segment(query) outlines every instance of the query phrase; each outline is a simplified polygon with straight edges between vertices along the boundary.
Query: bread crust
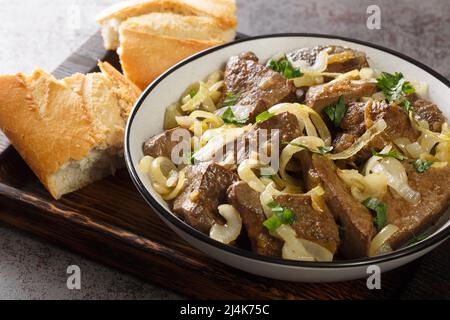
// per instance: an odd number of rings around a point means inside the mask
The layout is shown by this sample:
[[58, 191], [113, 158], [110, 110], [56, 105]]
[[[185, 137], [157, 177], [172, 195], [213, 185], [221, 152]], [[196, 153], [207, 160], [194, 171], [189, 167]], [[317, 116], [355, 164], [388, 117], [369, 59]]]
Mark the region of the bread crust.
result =
[[[87, 166], [80, 165], [80, 184], [71, 184], [62, 180], [59, 185], [55, 183], [55, 175], [64, 169], [65, 165], [86, 161], [94, 161], [88, 157], [94, 150], [105, 153], [102, 159], [110, 157], [112, 162], [123, 148], [123, 136], [124, 126], [129, 112], [140, 93], [139, 89], [131, 83], [108, 63], [98, 63], [103, 72], [85, 75], [77, 74], [59, 81], [49, 74], [39, 69], [35, 71], [29, 76], [22, 74], [0, 76], [0, 128], [50, 193], [57, 199], [64, 193], [75, 190], [111, 171], [105, 170], [89, 173], [81, 171]], [[91, 162], [94, 171], [96, 164]]]
[[0, 127], [22, 157], [55, 198], [58, 194], [57, 190], [53, 190], [49, 184], [49, 176], [54, 173], [66, 162], [70, 160], [80, 160], [96, 145], [101, 143], [100, 138], [94, 131], [92, 120], [85, 107], [80, 96], [57, 81], [53, 77], [41, 70], [37, 70], [28, 77], [23, 74], [7, 76], [0, 76]]
[[204, 41], [200, 40], [184, 39], [153, 34], [146, 32], [141, 32], [131, 25], [124, 23], [120, 30], [122, 42], [119, 54], [121, 59], [122, 66], [125, 76], [140, 88], [144, 89], [161, 74], [175, 64], [191, 55], [208, 48], [223, 43], [218, 41]]
[[112, 6], [103, 11], [98, 17], [97, 20], [101, 25], [112, 19], [124, 21], [129, 18], [155, 12], [167, 12], [176, 13], [184, 15], [209, 16], [214, 18], [221, 27], [225, 30], [237, 27], [237, 20], [235, 15], [236, 9], [236, 5], [234, 0], [151, 0], [136, 0], [134, 1], [126, 1]]

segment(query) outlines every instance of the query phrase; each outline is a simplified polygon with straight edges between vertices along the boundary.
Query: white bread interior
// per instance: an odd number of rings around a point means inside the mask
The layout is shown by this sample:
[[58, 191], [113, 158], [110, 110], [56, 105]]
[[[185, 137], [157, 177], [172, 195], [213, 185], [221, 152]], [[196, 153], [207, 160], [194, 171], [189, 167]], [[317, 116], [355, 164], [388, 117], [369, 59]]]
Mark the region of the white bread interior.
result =
[[36, 70], [29, 76], [21, 74], [0, 77], [0, 127], [23, 158], [55, 199], [115, 172], [123, 163], [123, 134], [126, 118], [141, 91], [128, 81], [116, 70], [107, 63], [99, 63], [103, 72], [85, 75], [77, 74], [59, 81], [42, 70]]
[[186, 16], [205, 16], [210, 17], [214, 20], [214, 24], [221, 29], [220, 38], [222, 42], [232, 41], [235, 37], [235, 30], [237, 25], [235, 0], [145, 0], [147, 1], [138, 0], [136, 1], [126, 1], [113, 5], [100, 14], [97, 20], [101, 25], [105, 48], [108, 50], [115, 50], [120, 46], [119, 35], [119, 31], [121, 24], [130, 18], [145, 15], [151, 13], [173, 13]]

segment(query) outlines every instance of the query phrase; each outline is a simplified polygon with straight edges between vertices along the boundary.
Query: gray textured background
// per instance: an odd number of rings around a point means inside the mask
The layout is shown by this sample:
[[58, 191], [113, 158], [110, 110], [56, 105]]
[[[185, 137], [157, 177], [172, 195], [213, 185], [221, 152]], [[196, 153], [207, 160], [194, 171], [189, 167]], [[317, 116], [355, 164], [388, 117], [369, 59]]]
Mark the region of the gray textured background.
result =
[[[450, 0], [359, 1], [345, 0], [336, 1], [328, 0], [238, 0], [239, 12], [239, 31], [251, 35], [281, 32], [303, 32], [336, 34], [373, 42], [402, 52], [436, 69], [448, 78], [450, 74]], [[180, 298], [174, 294], [55, 247], [23, 233], [9, 228], [0, 224], [0, 299], [143, 299]], [[0, 73], [30, 72], [36, 65], [51, 71], [98, 29], [94, 18], [101, 9], [118, 1], [110, 0], [75, 0], [71, 1], [53, 0], [0, 0]], [[69, 291], [66, 287], [66, 268], [72, 264], [80, 265], [82, 272], [82, 290]], [[382, 30], [368, 30], [366, 26], [366, 9], [371, 3], [381, 7]]]

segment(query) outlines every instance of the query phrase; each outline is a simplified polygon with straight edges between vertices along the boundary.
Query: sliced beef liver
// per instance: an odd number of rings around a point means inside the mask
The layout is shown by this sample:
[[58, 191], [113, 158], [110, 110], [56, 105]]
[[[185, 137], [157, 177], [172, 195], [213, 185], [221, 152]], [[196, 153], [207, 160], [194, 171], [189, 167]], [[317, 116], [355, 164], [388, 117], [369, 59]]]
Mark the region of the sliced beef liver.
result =
[[336, 173], [336, 168], [333, 162], [324, 156], [313, 155], [312, 160], [312, 165], [320, 178], [325, 191], [326, 202], [334, 216], [341, 226], [341, 239], [342, 243], [341, 248], [342, 253], [348, 258], [360, 258], [366, 256], [372, 239], [376, 232], [373, 225], [373, 217], [366, 207], [354, 199]]
[[[278, 114], [263, 122], [256, 124], [254, 128], [247, 133], [242, 137], [243, 141], [241, 145], [242, 147], [237, 154], [237, 164], [248, 158], [248, 147], [255, 146], [259, 147], [260, 143], [259, 139], [261, 138], [266, 141], [270, 141], [274, 133], [273, 139], [278, 140], [280, 153], [283, 147], [285, 142], [289, 142], [301, 135], [300, 127], [296, 116], [288, 112], [284, 112], [279, 114]], [[245, 151], [241, 149], [245, 147]], [[255, 150], [255, 147], [252, 148]]]
[[174, 200], [173, 211], [190, 225], [201, 232], [208, 234], [212, 226], [215, 222], [220, 223], [224, 223], [223, 219], [218, 213], [218, 206], [226, 202], [226, 192], [228, 187], [233, 183], [239, 180], [238, 176], [220, 165], [213, 162], [207, 162], [196, 165], [188, 166], [186, 175], [187, 179], [187, 184], [183, 192]]
[[419, 137], [420, 133], [412, 127], [408, 116], [401, 107], [394, 104], [389, 104], [383, 101], [373, 101], [366, 104], [357, 103], [349, 104], [347, 111], [341, 124], [341, 129], [336, 136], [333, 142], [334, 152], [340, 152], [350, 147], [356, 140], [359, 137], [379, 119], [383, 119], [387, 123], [387, 128], [364, 147], [356, 156], [352, 157], [349, 161], [354, 161], [360, 163], [368, 159], [371, 155], [371, 149], [378, 151], [396, 139], [404, 137], [414, 141]]
[[[224, 148], [223, 155], [224, 155], [222, 159], [227, 157], [227, 152], [234, 151], [234, 162], [238, 165], [244, 160], [249, 158], [250, 151], [255, 151], [259, 150], [260, 144], [260, 138], [266, 141], [271, 141], [272, 137], [271, 135], [274, 134], [273, 139], [277, 139], [279, 142], [280, 151], [284, 147], [283, 142], [289, 142], [302, 134], [298, 121], [295, 115], [288, 112], [284, 112], [279, 114], [278, 114], [263, 122], [258, 123], [249, 131], [244, 134], [229, 145]], [[273, 130], [278, 130], [278, 135], [277, 133]]]
[[346, 104], [356, 101], [362, 97], [370, 96], [378, 91], [376, 85], [372, 83], [355, 83], [348, 79], [337, 79], [330, 82], [320, 85], [310, 87], [306, 94], [305, 101], [306, 104], [318, 112], [320, 112], [325, 108], [338, 102], [340, 96], [343, 96]]
[[[143, 148], [144, 154], [149, 156], [156, 157], [164, 157], [171, 158], [172, 151], [182, 140], [181, 136], [191, 136], [191, 132], [189, 130], [181, 128], [173, 128], [175, 129], [168, 130], [158, 135], [151, 138], [145, 143]], [[177, 136], [173, 136], [175, 132], [177, 132]], [[189, 147], [190, 141], [186, 141]]]
[[437, 220], [450, 204], [450, 167], [440, 168], [431, 168], [423, 173], [418, 173], [410, 164], [405, 164], [408, 177], [408, 182], [411, 188], [417, 191], [421, 194], [421, 201], [417, 204], [413, 205], [395, 195], [389, 190], [382, 200], [388, 205], [388, 222], [401, 228], [393, 237], [388, 240], [389, 244], [395, 249], [400, 245], [406, 242], [414, 236], [418, 235]]
[[260, 203], [260, 194], [251, 188], [249, 186], [246, 182], [241, 181], [235, 183], [230, 186], [227, 193], [229, 202], [240, 214], [248, 236], [251, 241], [253, 251], [261, 255], [276, 257], [281, 257], [282, 241], [270, 235], [267, 230], [263, 225], [263, 222], [267, 219]]
[[258, 59], [252, 52], [247, 52], [239, 55], [231, 57], [227, 63], [224, 77], [226, 86], [226, 92], [232, 92], [239, 95], [239, 99], [233, 109], [235, 116], [241, 119], [249, 118], [249, 122], [254, 122], [256, 116], [277, 103], [289, 100], [295, 97], [295, 88], [292, 83], [287, 81], [280, 73], [274, 71], [262, 64], [258, 63]]
[[302, 48], [287, 54], [288, 58], [294, 60], [301, 60], [309, 62], [312, 66], [316, 60], [318, 53], [324, 50], [329, 54], [329, 59], [333, 62], [328, 65], [326, 72], [333, 72], [344, 73], [356, 69], [360, 69], [365, 67], [369, 67], [365, 53], [341, 46], [330, 45], [332, 46], [319, 46], [312, 48]]
[[314, 242], [326, 248], [334, 254], [339, 246], [339, 233], [338, 228], [334, 220], [332, 215], [324, 203], [320, 205], [322, 211], [317, 211], [313, 208], [311, 198], [309, 195], [299, 194], [288, 194], [286, 195], [282, 195], [274, 196], [274, 201], [278, 203], [282, 206], [291, 209], [295, 214], [295, 221], [292, 226], [298, 237]]
[[305, 191], [309, 191], [317, 186], [321, 183], [321, 179], [313, 165], [312, 160], [312, 153], [307, 150], [302, 150], [294, 155], [294, 159], [298, 160], [298, 164], [301, 170], [303, 181], [303, 188]]
[[421, 98], [416, 94], [412, 94], [408, 96], [408, 100], [413, 104], [413, 108], [415, 113], [416, 120], [423, 120], [427, 121], [430, 127], [430, 130], [437, 132], [440, 132], [442, 128], [442, 124], [446, 123], [447, 121], [446, 117], [445, 117], [440, 109], [436, 105], [429, 101]]

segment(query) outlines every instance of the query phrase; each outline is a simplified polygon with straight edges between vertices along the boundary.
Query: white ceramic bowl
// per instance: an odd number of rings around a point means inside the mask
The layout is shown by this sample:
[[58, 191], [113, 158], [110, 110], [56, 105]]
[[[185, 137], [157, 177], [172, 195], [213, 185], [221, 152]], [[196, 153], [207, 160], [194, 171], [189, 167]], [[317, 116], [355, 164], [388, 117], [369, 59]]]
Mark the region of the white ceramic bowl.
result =
[[253, 51], [263, 62], [277, 53], [303, 47], [332, 44], [346, 46], [365, 52], [372, 67], [389, 72], [401, 71], [406, 78], [428, 82], [430, 99], [440, 107], [449, 118], [450, 114], [450, 82], [433, 70], [410, 58], [386, 48], [360, 41], [333, 36], [302, 34], [282, 34], [246, 38], [201, 52], [181, 62], [169, 70], [152, 83], [144, 92], [133, 109], [126, 128], [125, 151], [127, 166], [135, 185], [148, 203], [173, 230], [192, 245], [224, 263], [257, 275], [284, 280], [310, 282], [320, 282], [341, 281], [366, 277], [368, 265], [378, 265], [382, 271], [387, 271], [405, 264], [425, 254], [446, 240], [450, 234], [449, 209], [446, 215], [431, 232], [428, 238], [414, 245], [378, 257], [354, 260], [337, 261], [328, 263], [291, 261], [259, 256], [249, 251], [222, 244], [211, 239], [188, 225], [172, 214], [168, 206], [153, 189], [147, 176], [137, 170], [138, 163], [143, 156], [142, 146], [147, 139], [163, 131], [163, 121], [166, 107], [177, 100], [188, 85], [205, 78], [214, 71], [223, 67], [230, 56], [246, 51]]

